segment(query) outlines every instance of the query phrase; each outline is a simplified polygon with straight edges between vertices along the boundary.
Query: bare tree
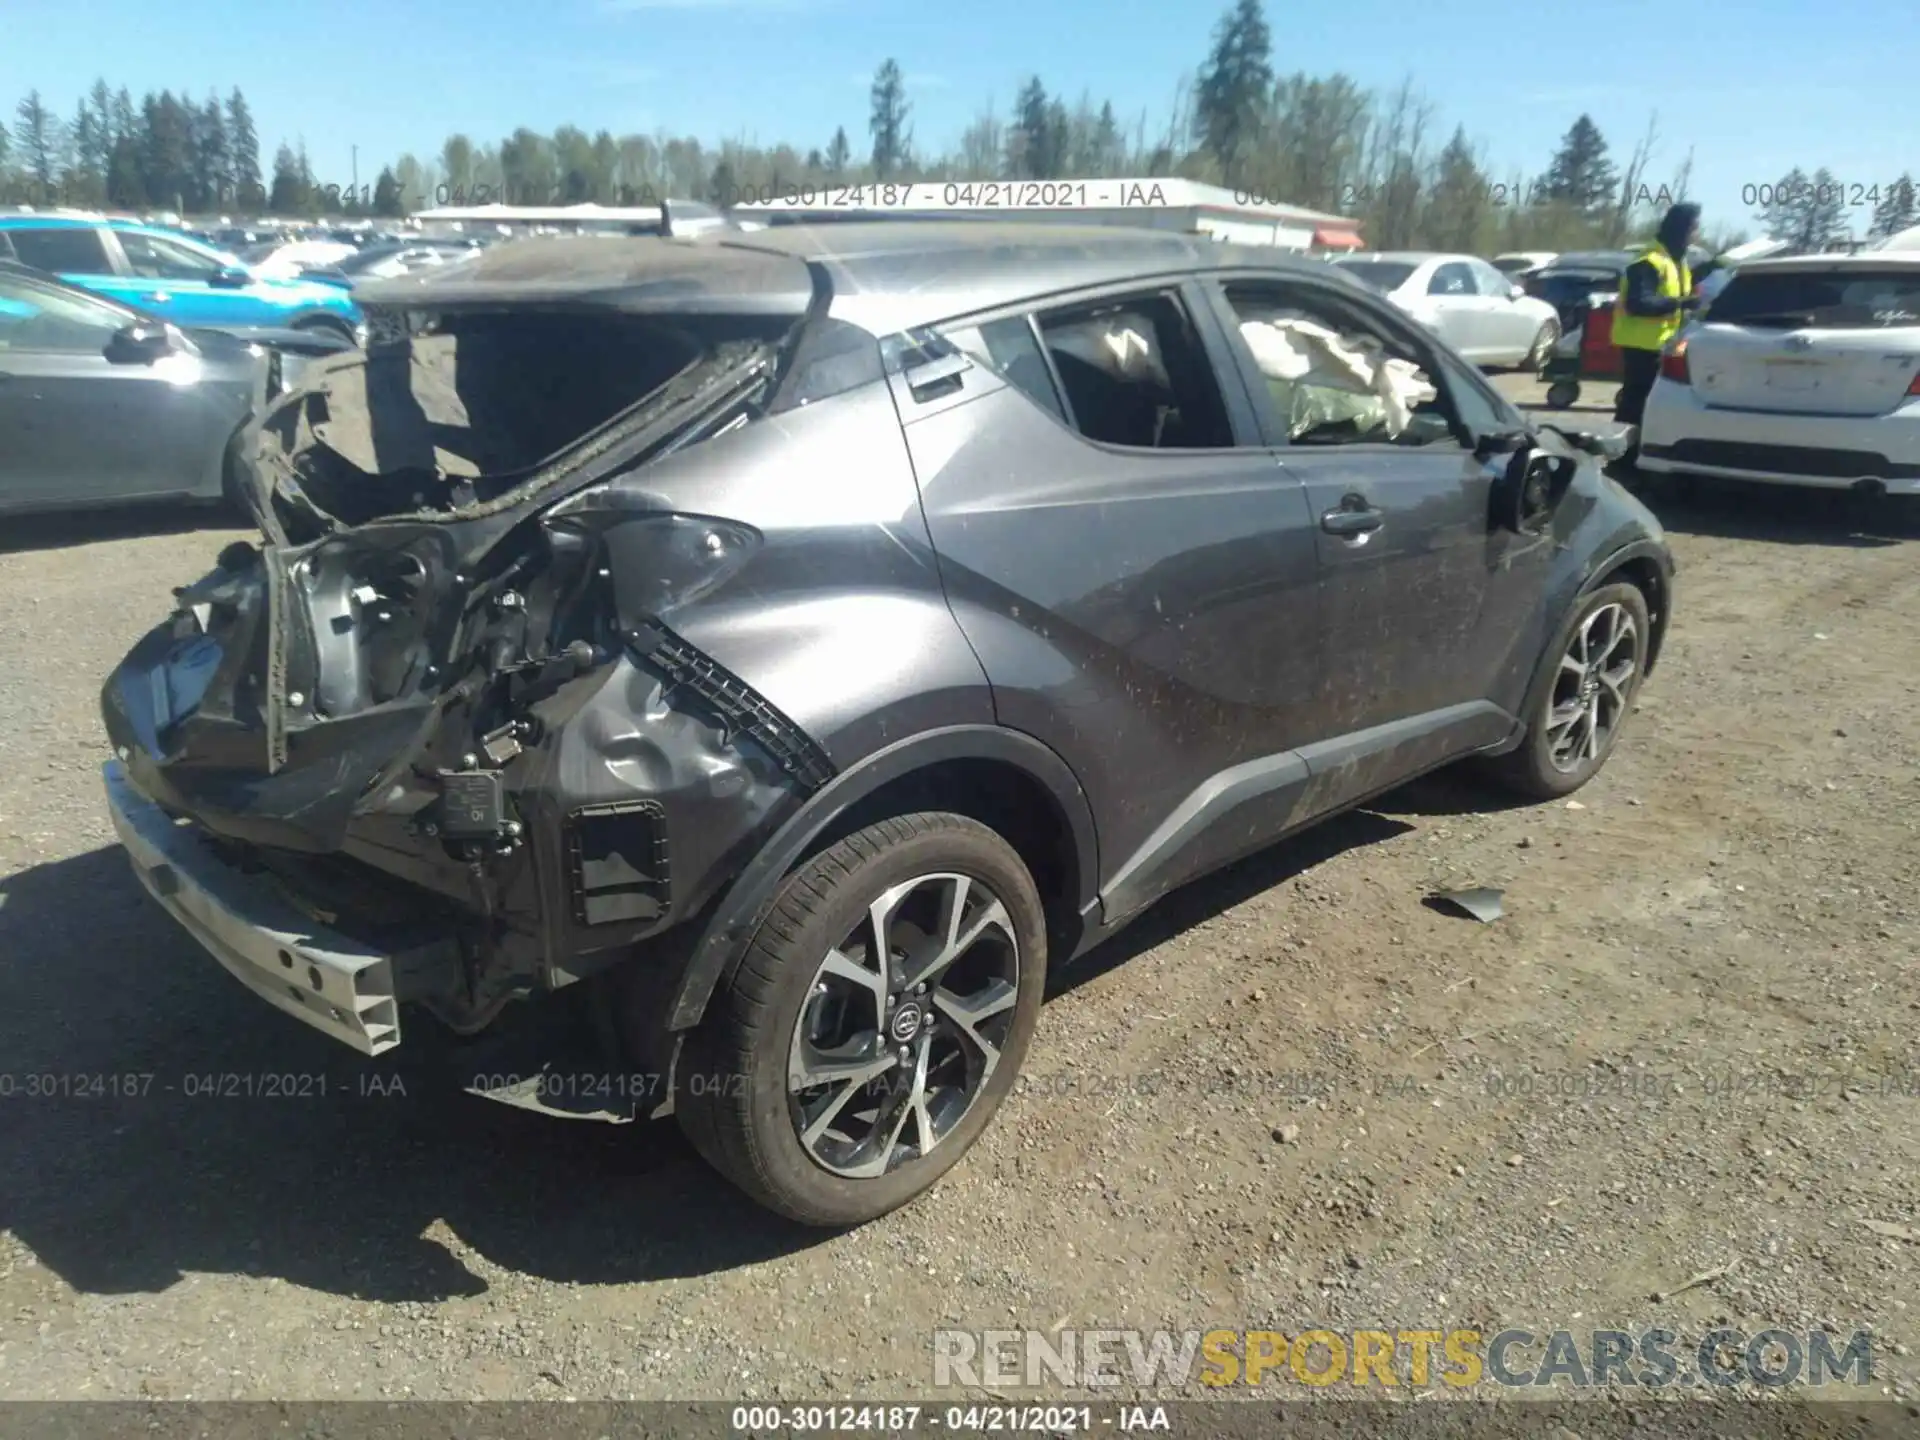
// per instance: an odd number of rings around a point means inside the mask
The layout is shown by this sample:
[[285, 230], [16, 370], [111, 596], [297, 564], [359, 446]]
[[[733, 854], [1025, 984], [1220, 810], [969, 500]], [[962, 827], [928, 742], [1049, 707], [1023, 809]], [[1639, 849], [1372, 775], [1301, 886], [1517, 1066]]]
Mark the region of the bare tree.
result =
[[962, 177], [969, 180], [993, 179], [999, 175], [1006, 142], [1003, 124], [992, 101], [988, 101], [962, 134], [958, 161]]
[[1433, 106], [1415, 90], [1412, 78], [1404, 79], [1376, 114], [1365, 144], [1356, 195], [1361, 219], [1370, 242], [1379, 249], [1404, 248], [1413, 242], [1419, 228], [1426, 134], [1433, 117]]
[[1608, 223], [1607, 240], [1616, 246], [1628, 232], [1636, 209], [1642, 202], [1642, 193], [1650, 160], [1659, 143], [1658, 111], [1650, 114], [1645, 131], [1633, 149], [1621, 177], [1620, 192]]

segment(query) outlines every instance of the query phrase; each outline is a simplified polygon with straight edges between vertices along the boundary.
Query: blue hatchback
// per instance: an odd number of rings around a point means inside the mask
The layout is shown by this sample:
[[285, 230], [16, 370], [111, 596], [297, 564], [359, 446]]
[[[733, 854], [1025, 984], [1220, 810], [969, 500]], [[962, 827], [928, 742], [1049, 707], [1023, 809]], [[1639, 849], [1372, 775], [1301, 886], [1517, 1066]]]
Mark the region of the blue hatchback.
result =
[[0, 258], [11, 258], [184, 327], [227, 329], [321, 329], [364, 343], [365, 331], [361, 313], [346, 290], [320, 281], [263, 277], [229, 255], [174, 232], [126, 222], [52, 216], [0, 216]]

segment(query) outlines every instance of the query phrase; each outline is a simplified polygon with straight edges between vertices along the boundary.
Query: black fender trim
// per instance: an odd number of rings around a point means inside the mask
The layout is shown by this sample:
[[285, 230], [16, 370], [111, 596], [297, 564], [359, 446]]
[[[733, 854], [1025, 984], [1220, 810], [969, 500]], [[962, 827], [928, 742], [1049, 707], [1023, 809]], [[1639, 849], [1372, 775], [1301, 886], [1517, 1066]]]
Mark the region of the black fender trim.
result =
[[1575, 606], [1623, 565], [1638, 560], [1650, 560], [1660, 577], [1661, 603], [1654, 617], [1654, 632], [1650, 640], [1645, 674], [1652, 675], [1660, 655], [1672, 613], [1676, 565], [1670, 551], [1663, 542], [1642, 537], [1619, 548], [1597, 564], [1583, 583], [1572, 602]]
[[965, 725], [929, 731], [884, 748], [826, 783], [762, 845], [719, 900], [689, 958], [670, 1007], [667, 1029], [678, 1032], [698, 1025], [714, 989], [766, 915], [781, 881], [811, 843], [850, 807], [885, 785], [933, 765], [956, 760], [982, 760], [1009, 763], [1043, 786], [1054, 798], [1071, 831], [1078, 858], [1079, 888], [1078, 907], [1083, 913], [1096, 904], [1100, 879], [1097, 842], [1091, 807], [1074, 773], [1054, 750], [1023, 732], [990, 725]]

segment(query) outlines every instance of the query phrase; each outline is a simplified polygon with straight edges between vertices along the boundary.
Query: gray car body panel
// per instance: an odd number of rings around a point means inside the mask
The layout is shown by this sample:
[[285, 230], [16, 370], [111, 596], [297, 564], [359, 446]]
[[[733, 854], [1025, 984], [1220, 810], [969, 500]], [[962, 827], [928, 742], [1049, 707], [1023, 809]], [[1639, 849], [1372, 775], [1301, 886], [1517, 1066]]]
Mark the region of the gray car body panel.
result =
[[[490, 963], [512, 974], [498, 996], [555, 987], [633, 955], [636, 970], [669, 969], [656, 995], [664, 1029], [695, 1026], [793, 865], [884, 787], [959, 761], [1018, 772], [1067, 846], [1053, 902], [1079, 923], [1056, 935], [1060, 960], [1089, 947], [1177, 885], [1449, 760], [1518, 743], [1547, 640], [1585, 591], [1622, 567], [1657, 590], [1656, 641], [1664, 634], [1670, 567], [1657, 521], [1583, 459], [1548, 521], [1525, 532], [1496, 523], [1509, 457], [1460, 444], [1289, 446], [1220, 287], [1266, 281], [1339, 298], [1469, 387], [1486, 429], [1526, 426], [1458, 357], [1332, 267], [1189, 237], [1072, 227], [919, 224], [804, 227], [676, 241], [525, 242], [443, 272], [381, 286], [377, 305], [790, 316], [803, 338], [837, 322], [856, 352], [851, 380], [707, 439], [592, 479], [561, 481], [522, 508], [451, 525], [497, 545], [587, 535], [611, 584], [617, 634], [518, 710], [540, 722], [495, 763], [526, 841], [472, 862], [492, 877]], [[1090, 443], [987, 364], [945, 361], [928, 388], [881, 343], [904, 332], [1076, 303], [1122, 291], [1174, 294], [1219, 384], [1234, 445], [1208, 450], [1134, 449]], [[440, 774], [472, 767], [477, 739], [445, 728], [354, 803], [342, 848], [355, 860], [457, 903], [467, 870], [421, 838]], [[649, 516], [749, 526], [757, 540], [721, 582], [656, 614], [625, 580], [642, 563]], [[628, 860], [653, 846], [672, 861], [615, 925], [582, 920], [573, 818], [588, 811], [625, 830]], [[1322, 518], [1354, 495], [1386, 517], [1363, 545], [1330, 533]], [[110, 680], [105, 709], [117, 741], [140, 730], [139, 665], [130, 681]], [[1576, 454], [1551, 435], [1526, 434], [1527, 453]], [[163, 787], [156, 762], [135, 754], [128, 773]], [[150, 636], [141, 666], [170, 642]]]
[[[0, 513], [92, 508], [165, 500], [210, 501], [222, 497], [227, 449], [266, 396], [268, 361], [258, 348], [220, 333], [195, 330], [190, 337], [195, 354], [152, 364], [113, 363], [101, 351], [11, 349], [0, 358]], [[102, 313], [159, 327], [165, 323], [26, 267], [0, 264], [0, 281], [71, 296]]]

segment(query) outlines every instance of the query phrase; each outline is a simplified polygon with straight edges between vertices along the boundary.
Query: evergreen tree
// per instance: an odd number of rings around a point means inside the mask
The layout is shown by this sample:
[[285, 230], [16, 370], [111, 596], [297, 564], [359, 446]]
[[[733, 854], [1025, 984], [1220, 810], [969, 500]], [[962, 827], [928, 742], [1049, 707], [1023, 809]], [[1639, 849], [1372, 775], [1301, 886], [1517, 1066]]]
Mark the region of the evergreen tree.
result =
[[193, 140], [188, 109], [168, 89], [156, 96], [149, 93], [142, 101], [144, 130], [141, 159], [143, 187], [149, 203], [175, 211], [185, 208], [192, 188]]
[[237, 204], [243, 209], [257, 208], [265, 202], [258, 135], [248, 106], [241, 91], [235, 86], [227, 100], [226, 138], [229, 157], [229, 170]]
[[204, 205], [210, 208], [222, 208], [234, 204], [235, 187], [225, 113], [217, 96], [210, 93], [205, 103], [198, 111], [194, 128], [194, 166], [196, 186]]
[[68, 204], [94, 206], [104, 202], [105, 143], [103, 134], [88, 103], [84, 99], [77, 104], [74, 117], [68, 127], [68, 145], [63, 186]]
[[1919, 224], [1915, 181], [1910, 173], [1903, 173], [1898, 180], [1891, 183], [1877, 201], [1867, 234], [1869, 239], [1883, 239]]
[[301, 213], [306, 208], [306, 197], [298, 160], [292, 148], [283, 142], [276, 151], [273, 166], [271, 188], [266, 207], [270, 213], [283, 216]]
[[114, 93], [111, 103], [111, 142], [106, 177], [107, 202], [111, 205], [124, 208], [138, 208], [146, 205], [147, 197], [144, 185], [142, 133], [130, 94], [124, 86]]
[[376, 216], [395, 218], [404, 214], [404, 204], [399, 183], [392, 167], [384, 167], [380, 172], [375, 184], [372, 199], [372, 210]]
[[1238, 0], [1233, 10], [1219, 22], [1210, 54], [1198, 77], [1193, 116], [1193, 133], [1228, 185], [1237, 182], [1258, 144], [1274, 87], [1270, 33], [1260, 0]]
[[1425, 236], [1429, 243], [1439, 250], [1471, 253], [1481, 248], [1481, 240], [1489, 219], [1490, 182], [1477, 163], [1463, 127], [1459, 127], [1439, 155], [1427, 201]]
[[61, 124], [44, 102], [36, 88], [17, 104], [14, 138], [21, 161], [33, 183], [37, 203], [45, 204], [54, 200], [64, 138]]
[[1008, 172], [1016, 178], [1047, 179], [1059, 177], [1064, 172], [1068, 139], [1068, 118], [1062, 105], [1049, 97], [1041, 80], [1036, 76], [1029, 80], [1016, 98], [1014, 119], [1008, 134]]
[[1538, 198], [1563, 203], [1593, 216], [1617, 208], [1619, 177], [1609, 157], [1606, 141], [1591, 117], [1583, 113], [1573, 122], [1538, 185]]
[[850, 142], [843, 126], [837, 128], [826, 152], [824, 169], [828, 178], [835, 181], [843, 180], [851, 159]]
[[1842, 187], [1824, 166], [1810, 177], [1797, 166], [1773, 185], [1770, 194], [1756, 216], [1767, 235], [1787, 243], [1798, 253], [1820, 253], [1846, 234]]
[[881, 64], [875, 74], [870, 93], [870, 134], [872, 142], [871, 162], [876, 179], [884, 181], [893, 178], [910, 164], [909, 104], [905, 95], [904, 79], [897, 61], [889, 58]]

